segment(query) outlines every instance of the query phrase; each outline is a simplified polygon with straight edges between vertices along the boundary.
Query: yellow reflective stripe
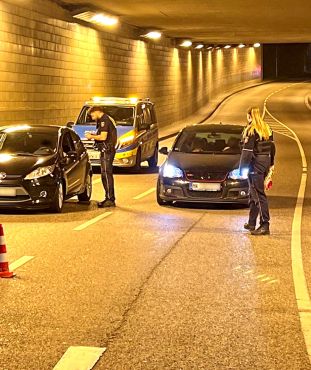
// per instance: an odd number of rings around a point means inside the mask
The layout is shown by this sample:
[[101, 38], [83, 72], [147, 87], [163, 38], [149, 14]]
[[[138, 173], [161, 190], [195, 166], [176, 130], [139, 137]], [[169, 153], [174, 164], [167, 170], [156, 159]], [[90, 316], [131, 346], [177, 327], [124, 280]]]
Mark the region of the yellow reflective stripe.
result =
[[129, 151], [123, 152], [117, 152], [115, 156], [115, 158], [119, 159], [134, 156], [137, 154], [137, 149], [139, 148], [135, 148], [135, 149]]

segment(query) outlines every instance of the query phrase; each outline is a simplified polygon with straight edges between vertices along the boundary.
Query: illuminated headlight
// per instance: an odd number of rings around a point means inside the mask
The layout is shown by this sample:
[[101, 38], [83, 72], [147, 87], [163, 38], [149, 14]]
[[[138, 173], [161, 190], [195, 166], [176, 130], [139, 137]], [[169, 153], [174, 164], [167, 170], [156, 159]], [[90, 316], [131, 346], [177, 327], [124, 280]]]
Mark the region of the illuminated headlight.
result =
[[53, 166], [40, 167], [36, 169], [30, 173], [25, 177], [25, 180], [31, 180], [39, 178], [52, 174], [55, 168], [55, 165], [51, 165]]
[[183, 171], [179, 168], [173, 165], [168, 164], [166, 163], [163, 168], [162, 173], [163, 177], [170, 178], [182, 178], [183, 176]]
[[229, 173], [229, 178], [235, 180], [246, 180], [248, 178], [249, 170], [248, 168], [243, 168], [240, 174], [240, 169], [235, 169]]

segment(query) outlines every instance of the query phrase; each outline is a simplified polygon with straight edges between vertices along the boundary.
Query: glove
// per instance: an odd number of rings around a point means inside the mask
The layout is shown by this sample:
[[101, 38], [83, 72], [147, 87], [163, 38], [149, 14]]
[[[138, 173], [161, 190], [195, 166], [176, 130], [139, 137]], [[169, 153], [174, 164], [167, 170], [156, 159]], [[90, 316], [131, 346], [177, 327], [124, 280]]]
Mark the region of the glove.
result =
[[274, 172], [274, 166], [271, 166], [267, 175], [264, 181], [264, 187], [266, 191], [270, 190], [271, 189], [273, 184], [272, 180]]

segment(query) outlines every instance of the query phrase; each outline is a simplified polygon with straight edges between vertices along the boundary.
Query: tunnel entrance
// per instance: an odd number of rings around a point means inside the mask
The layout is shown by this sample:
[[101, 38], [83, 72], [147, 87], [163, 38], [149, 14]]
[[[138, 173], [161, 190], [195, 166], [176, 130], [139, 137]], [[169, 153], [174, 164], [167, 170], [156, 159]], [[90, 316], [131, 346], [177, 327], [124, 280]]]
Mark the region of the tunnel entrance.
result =
[[263, 45], [263, 79], [273, 79], [296, 78], [311, 77], [311, 44], [299, 43], [301, 44], [267, 44]]

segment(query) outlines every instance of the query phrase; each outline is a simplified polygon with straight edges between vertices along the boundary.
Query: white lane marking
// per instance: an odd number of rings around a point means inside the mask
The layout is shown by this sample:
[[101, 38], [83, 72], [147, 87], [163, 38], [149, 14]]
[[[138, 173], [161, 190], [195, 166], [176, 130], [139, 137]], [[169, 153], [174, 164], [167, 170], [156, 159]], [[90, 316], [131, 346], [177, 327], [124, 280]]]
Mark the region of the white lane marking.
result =
[[308, 109], [311, 110], [311, 103], [310, 105], [309, 99], [309, 97], [311, 101], [311, 95], [306, 95], [305, 98], [305, 104]]
[[101, 183], [101, 178], [99, 178], [93, 181], [92, 182], [93, 185], [99, 183]]
[[156, 188], [152, 188], [147, 191], [133, 198], [134, 200], [138, 200], [156, 191]]
[[10, 271], [13, 271], [17, 269], [28, 262], [34, 258], [34, 256], [24, 256], [22, 257], [10, 264], [9, 263], [9, 267]]
[[[300, 141], [296, 133], [284, 124], [278, 121], [292, 133], [297, 144], [300, 152], [302, 163], [302, 171], [301, 180], [296, 203], [292, 225], [291, 250], [292, 266], [292, 270], [295, 292], [300, 321], [310, 363], [311, 361], [311, 333], [310, 329], [311, 323], [311, 302], [305, 275], [303, 263], [301, 236], [302, 214], [307, 182], [307, 162], [304, 150]], [[265, 111], [268, 111], [266, 107], [268, 98], [265, 101]]]
[[113, 214], [113, 212], [106, 212], [102, 214], [80, 225], [75, 228], [74, 227], [74, 231], [79, 231], [83, 230], [89, 226], [90, 226], [107, 217]]
[[53, 369], [54, 370], [91, 370], [106, 350], [106, 348], [92, 347], [84, 347], [72, 346], [68, 348], [68, 349]]

